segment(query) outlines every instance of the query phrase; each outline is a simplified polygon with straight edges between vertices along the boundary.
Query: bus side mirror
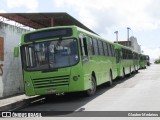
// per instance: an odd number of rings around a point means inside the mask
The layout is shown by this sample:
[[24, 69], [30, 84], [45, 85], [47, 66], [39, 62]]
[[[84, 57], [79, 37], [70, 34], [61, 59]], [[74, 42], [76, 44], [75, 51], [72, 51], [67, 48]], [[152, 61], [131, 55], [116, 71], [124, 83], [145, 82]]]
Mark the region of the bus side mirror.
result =
[[19, 47], [15, 47], [14, 50], [14, 57], [19, 57]]

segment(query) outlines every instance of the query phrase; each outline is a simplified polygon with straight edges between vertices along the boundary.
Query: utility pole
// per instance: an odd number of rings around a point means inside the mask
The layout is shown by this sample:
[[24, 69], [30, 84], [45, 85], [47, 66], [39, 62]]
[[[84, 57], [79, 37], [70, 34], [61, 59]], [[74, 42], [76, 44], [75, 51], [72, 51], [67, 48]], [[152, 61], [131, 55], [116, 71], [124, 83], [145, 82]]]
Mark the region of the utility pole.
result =
[[127, 27], [127, 35], [128, 47], [129, 45], [129, 30], [131, 30], [131, 28]]
[[118, 44], [118, 31], [113, 32], [116, 34], [116, 40]]

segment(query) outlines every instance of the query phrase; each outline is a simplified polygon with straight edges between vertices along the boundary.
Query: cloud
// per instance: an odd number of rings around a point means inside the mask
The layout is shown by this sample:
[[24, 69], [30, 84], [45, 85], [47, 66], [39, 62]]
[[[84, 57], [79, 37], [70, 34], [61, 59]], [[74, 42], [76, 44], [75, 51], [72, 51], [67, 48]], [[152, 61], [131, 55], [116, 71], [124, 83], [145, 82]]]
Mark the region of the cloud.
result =
[[152, 49], [144, 47], [145, 46], [142, 46], [142, 50], [145, 52], [143, 53], [150, 56], [151, 63], [152, 62], [156, 61], [154, 60], [157, 59], [159, 56], [160, 58], [160, 48], [152, 48]]
[[[150, 31], [155, 30], [160, 28], [160, 9], [159, 11], [160, 0], [93, 0], [53, 0], [54, 7], [61, 9], [62, 9], [67, 6], [71, 11], [71, 13], [75, 12], [76, 14], [76, 18], [80, 21], [85, 25], [100, 35], [106, 38], [113, 38], [114, 34], [113, 34], [115, 30], [120, 30], [119, 33], [119, 37], [121, 38], [120, 34], [124, 37], [120, 32], [124, 32], [124, 28], [126, 31], [126, 27], [130, 27], [134, 32], [135, 33], [144, 33], [144, 31]], [[142, 46], [142, 51], [143, 49], [144, 53], [150, 55], [151, 59], [153, 60], [157, 58], [157, 56], [160, 56], [160, 49], [158, 48], [154, 48], [150, 49]], [[144, 44], [143, 40], [140, 42]], [[111, 40], [113, 39], [108, 39]]]
[[4, 10], [0, 10], [0, 13], [6, 13], [6, 11]]
[[17, 1], [11, 0], [7, 0], [7, 7], [10, 9], [22, 7], [24, 7], [29, 10], [26, 12], [36, 12], [38, 9], [38, 1], [36, 0], [28, 1], [30, 0], [15, 0]]
[[[99, 33], [104, 32], [104, 28], [105, 30], [114, 29], [116, 25], [116, 27], [124, 27], [128, 26], [132, 28], [136, 31], [149, 30], [155, 29], [159, 27], [160, 20], [158, 19], [159, 18], [155, 19], [157, 17], [153, 17], [154, 14], [160, 14], [160, 12], [157, 13], [157, 10], [150, 6], [155, 4], [154, 1], [159, 1], [157, 0], [93, 0], [66, 0], [53, 0], [55, 7], [62, 8], [65, 6], [68, 6], [73, 10], [77, 11], [77, 13], [81, 22], [90, 28], [93, 29]], [[147, 12], [151, 7], [154, 10], [150, 11], [154, 13], [151, 13]], [[159, 4], [157, 2], [156, 8], [157, 8]], [[101, 28], [103, 25], [103, 29]]]

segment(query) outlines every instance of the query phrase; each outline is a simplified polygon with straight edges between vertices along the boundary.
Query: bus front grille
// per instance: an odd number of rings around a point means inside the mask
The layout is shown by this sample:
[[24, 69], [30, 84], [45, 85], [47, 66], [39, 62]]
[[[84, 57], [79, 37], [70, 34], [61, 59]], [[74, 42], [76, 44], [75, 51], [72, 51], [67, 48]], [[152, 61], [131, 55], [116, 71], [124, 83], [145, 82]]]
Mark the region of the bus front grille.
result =
[[69, 85], [69, 75], [64, 75], [66, 76], [62, 76], [50, 77], [40, 78], [32, 79], [34, 87], [35, 88], [43, 88], [54, 87], [58, 86]]

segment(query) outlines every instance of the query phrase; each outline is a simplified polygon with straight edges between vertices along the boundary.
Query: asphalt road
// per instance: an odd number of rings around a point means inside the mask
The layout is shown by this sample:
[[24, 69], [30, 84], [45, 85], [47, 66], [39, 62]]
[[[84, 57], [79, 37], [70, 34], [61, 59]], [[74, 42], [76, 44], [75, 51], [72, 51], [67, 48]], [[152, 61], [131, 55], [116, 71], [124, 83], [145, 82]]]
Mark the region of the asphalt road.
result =
[[129, 77], [128, 77], [124, 80], [115, 80], [113, 85], [114, 86], [110, 88], [105, 85], [99, 86], [95, 95], [91, 97], [86, 97], [80, 94], [76, 95], [76, 94], [65, 95], [56, 97], [57, 98], [52, 98], [52, 100], [44, 100], [37, 102], [36, 102], [25, 108], [20, 110], [21, 111], [160, 111], [160, 65], [152, 65], [146, 69], [139, 70], [139, 73], [133, 74]]

